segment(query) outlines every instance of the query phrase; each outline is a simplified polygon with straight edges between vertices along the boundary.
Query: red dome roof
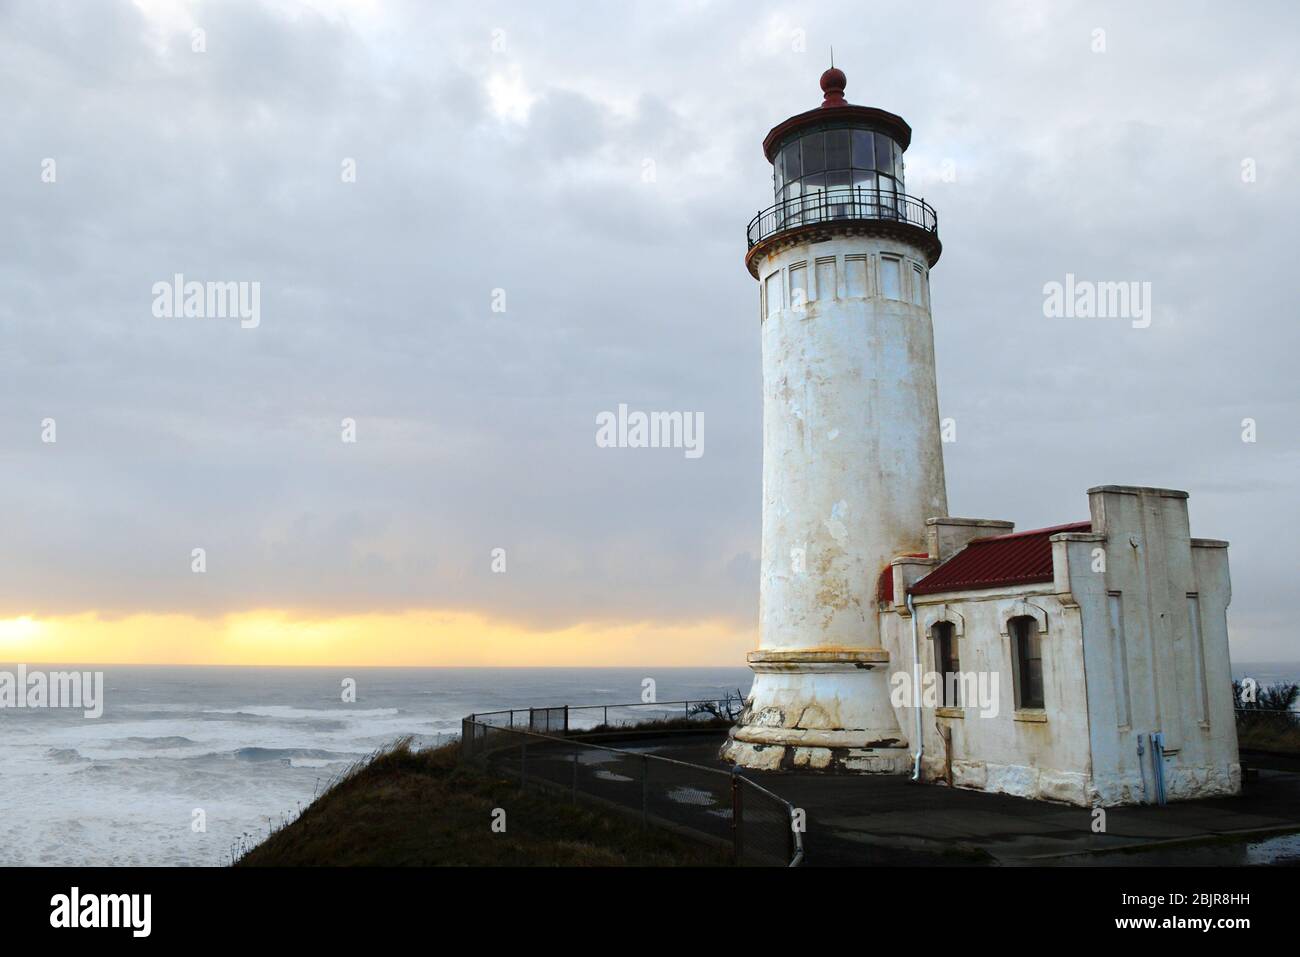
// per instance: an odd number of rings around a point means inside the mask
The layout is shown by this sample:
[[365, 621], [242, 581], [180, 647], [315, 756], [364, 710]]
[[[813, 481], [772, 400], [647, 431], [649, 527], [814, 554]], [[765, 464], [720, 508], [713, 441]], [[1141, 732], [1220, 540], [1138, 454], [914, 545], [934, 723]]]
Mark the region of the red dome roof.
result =
[[803, 127], [830, 121], [845, 121], [885, 132], [905, 150], [910, 146], [911, 129], [901, 117], [880, 109], [849, 104], [843, 95], [848, 81], [845, 74], [840, 68], [832, 67], [821, 74], [820, 85], [824, 95], [823, 102], [813, 109], [789, 118], [772, 129], [764, 140], [763, 147], [766, 158], [771, 162], [777, 147], [787, 136]]
[[843, 71], [832, 67], [823, 73], [820, 79], [820, 86], [824, 93], [823, 107], [829, 107], [845, 105], [846, 101], [843, 94], [847, 84], [846, 76]]

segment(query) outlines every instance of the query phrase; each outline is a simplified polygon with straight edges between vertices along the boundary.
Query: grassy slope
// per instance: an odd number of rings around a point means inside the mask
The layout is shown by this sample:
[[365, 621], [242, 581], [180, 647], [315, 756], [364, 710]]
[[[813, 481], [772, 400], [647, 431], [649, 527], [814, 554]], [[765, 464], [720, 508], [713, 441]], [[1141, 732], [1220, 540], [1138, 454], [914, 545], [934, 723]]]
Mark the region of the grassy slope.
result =
[[[641, 830], [636, 820], [517, 788], [513, 783], [458, 762], [458, 745], [416, 752], [402, 742], [355, 769], [314, 801], [297, 820], [276, 832], [238, 861], [236, 866], [396, 866], [461, 865], [507, 866], [716, 865], [727, 863], [723, 852], [655, 829]], [[506, 810], [506, 833], [494, 833], [491, 828], [493, 808]]]

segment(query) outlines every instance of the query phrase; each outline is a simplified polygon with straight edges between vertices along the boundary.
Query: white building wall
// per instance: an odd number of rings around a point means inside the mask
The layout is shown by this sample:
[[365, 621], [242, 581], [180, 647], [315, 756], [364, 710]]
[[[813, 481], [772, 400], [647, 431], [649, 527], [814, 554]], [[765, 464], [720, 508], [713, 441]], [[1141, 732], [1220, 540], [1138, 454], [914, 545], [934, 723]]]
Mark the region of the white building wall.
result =
[[[1077, 610], [1062, 603], [1049, 586], [1031, 585], [1007, 589], [926, 595], [915, 603], [923, 672], [936, 674], [939, 669], [932, 627], [938, 622], [951, 621], [958, 641], [961, 671], [986, 674], [990, 692], [994, 674], [998, 677], [993, 706], [982, 710], [969, 701], [962, 708], [921, 707], [924, 738], [923, 780], [1032, 798], [1086, 804], [1090, 767], [1087, 700], [1081, 631]], [[1042, 646], [1044, 709], [1016, 709], [1012, 642], [1006, 622], [1022, 614], [1038, 620]], [[883, 614], [894, 670], [911, 670], [911, 619], [892, 613]], [[900, 724], [911, 733], [916, 712], [909, 706], [898, 709]]]
[[[1231, 597], [1226, 542], [1190, 538], [1185, 493], [1168, 490], [1107, 486], [1089, 491], [1093, 531], [1052, 536], [1054, 581], [1049, 584], [921, 596], [915, 601], [923, 672], [939, 671], [931, 628], [937, 621], [951, 621], [959, 640], [961, 670], [999, 674], [997, 713], [982, 716], [977, 708], [922, 708], [923, 778], [957, 786], [1086, 805], [1115, 805], [1156, 801], [1151, 733], [1162, 732], [1167, 743], [1163, 765], [1167, 800], [1177, 800], [1239, 793], [1240, 773], [1232, 695], [1226, 612]], [[1044, 707], [1041, 714], [1015, 711], [1013, 651], [1005, 623], [1019, 613], [1035, 617], [1042, 637]], [[882, 639], [895, 671], [912, 669], [911, 625], [902, 599], [881, 611]], [[934, 560], [896, 560], [895, 596], [931, 570]], [[897, 707], [899, 725], [914, 737], [914, 709]]]
[[[1226, 543], [1194, 540], [1190, 538], [1186, 492], [1106, 485], [1089, 491], [1094, 535], [1063, 542], [1069, 586], [1083, 613], [1094, 773], [1094, 801], [1108, 805], [1155, 800], [1155, 766], [1149, 736], [1159, 731], [1165, 738], [1164, 778], [1167, 797], [1172, 800], [1237, 793], [1240, 789], [1240, 770], [1231, 687], [1226, 611], [1230, 598]], [[1105, 563], [1099, 567], [1095, 550], [1101, 548]], [[1138, 757], [1139, 736], [1145, 753]]]

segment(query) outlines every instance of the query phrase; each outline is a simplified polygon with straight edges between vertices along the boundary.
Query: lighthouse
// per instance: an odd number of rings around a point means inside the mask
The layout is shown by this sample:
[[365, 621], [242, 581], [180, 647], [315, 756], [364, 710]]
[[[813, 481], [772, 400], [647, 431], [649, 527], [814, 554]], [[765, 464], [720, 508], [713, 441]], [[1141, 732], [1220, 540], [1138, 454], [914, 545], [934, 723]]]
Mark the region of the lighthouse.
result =
[[910, 126], [898, 115], [845, 101], [845, 72], [833, 67], [821, 75], [822, 104], [776, 125], [763, 140], [764, 155], [773, 168], [774, 202], [749, 223], [746, 266], [758, 283], [763, 373], [763, 496], [759, 648], [747, 656], [755, 680], [742, 717], [724, 748], [723, 756], [741, 766], [768, 769], [801, 767], [899, 774], [911, 770], [908, 742], [890, 699], [890, 674], [912, 668], [912, 661], [892, 662], [880, 630], [876, 583], [897, 556], [926, 553], [926, 520], [947, 515], [928, 275], [941, 253], [935, 211], [907, 192], [904, 157], [912, 136]]

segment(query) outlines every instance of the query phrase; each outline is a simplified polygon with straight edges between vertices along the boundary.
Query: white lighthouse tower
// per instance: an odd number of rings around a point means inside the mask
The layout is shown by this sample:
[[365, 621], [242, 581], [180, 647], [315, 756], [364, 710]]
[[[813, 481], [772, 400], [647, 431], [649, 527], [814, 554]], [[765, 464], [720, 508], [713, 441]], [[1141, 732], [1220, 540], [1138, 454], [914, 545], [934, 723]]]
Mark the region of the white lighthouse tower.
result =
[[910, 770], [908, 743], [890, 701], [888, 674], [912, 663], [891, 663], [879, 632], [876, 585], [882, 569], [896, 556], [926, 552], [926, 519], [947, 515], [927, 274], [941, 253], [934, 210], [906, 193], [903, 157], [912, 129], [898, 115], [844, 101], [845, 73], [832, 67], [821, 76], [824, 103], [777, 125], [763, 141], [764, 154], [774, 168], [775, 203], [750, 222], [746, 266], [760, 284], [764, 426], [760, 646], [747, 657], [755, 676], [746, 710], [723, 751], [726, 758], [749, 768], [806, 767], [894, 773]]

